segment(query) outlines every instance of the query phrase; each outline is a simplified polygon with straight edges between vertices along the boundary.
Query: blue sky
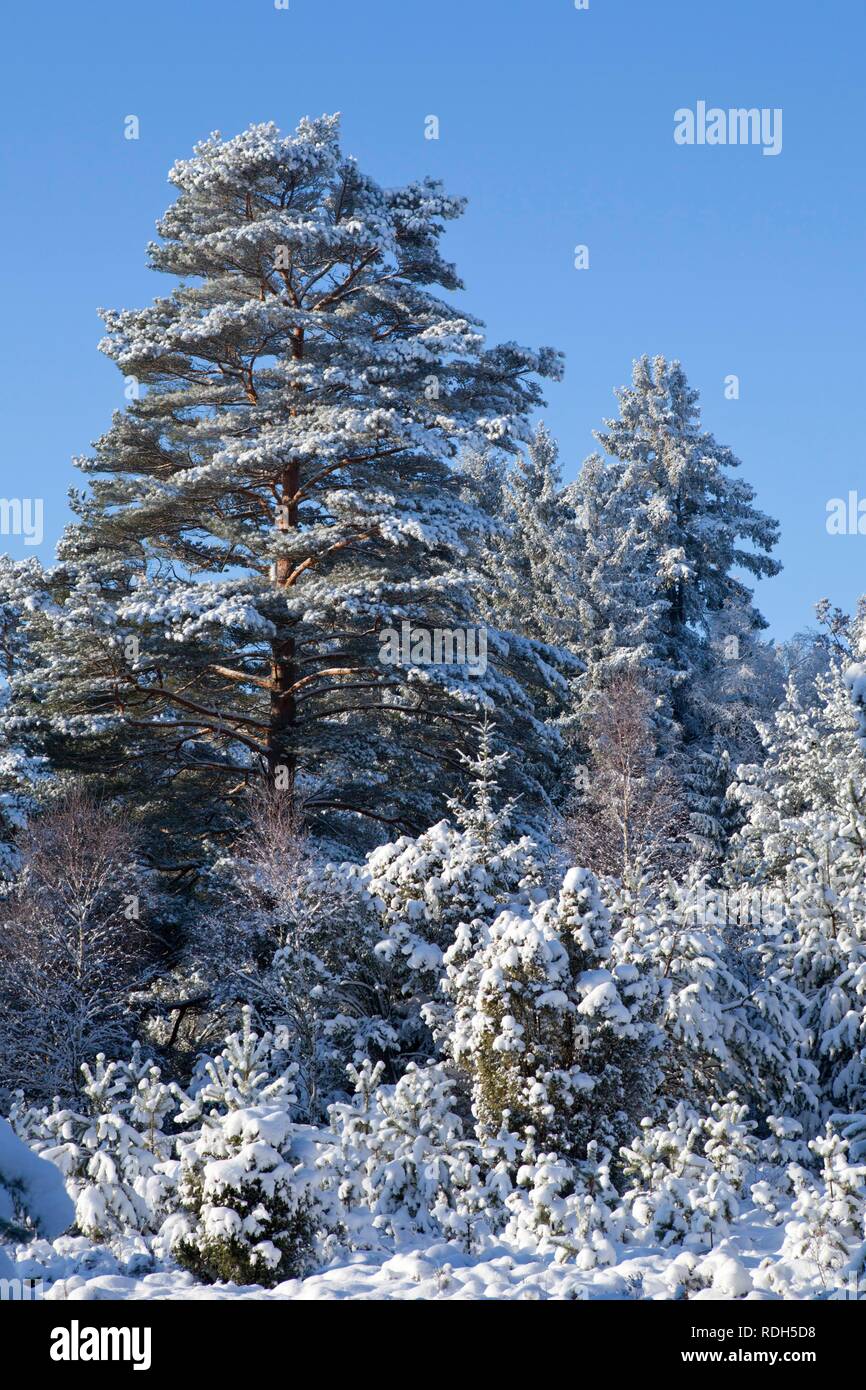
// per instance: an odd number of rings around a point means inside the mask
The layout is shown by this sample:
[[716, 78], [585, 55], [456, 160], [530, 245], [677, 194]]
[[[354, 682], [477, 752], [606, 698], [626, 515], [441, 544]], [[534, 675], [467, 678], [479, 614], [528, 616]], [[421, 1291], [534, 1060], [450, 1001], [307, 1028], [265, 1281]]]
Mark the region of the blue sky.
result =
[[[550, 388], [545, 418], [559, 441], [568, 478], [593, 446], [591, 432], [613, 409], [612, 388], [629, 378], [631, 360], [644, 351], [679, 357], [702, 396], [705, 424], [740, 456], [762, 506], [782, 522], [782, 576], [760, 584], [759, 603], [780, 638], [809, 623], [817, 597], [850, 607], [866, 586], [866, 536], [826, 534], [826, 503], [866, 484], [859, 415], [864, 373], [864, 98], [862, 75], [866, 14], [862, 0], [732, 0], [712, 5], [689, 0], [592, 0], [583, 12], [566, 0], [294, 0], [282, 11], [270, 0], [90, 0], [84, 5], [17, 6], [2, 23], [5, 50], [2, 256], [4, 441], [0, 496], [45, 497], [45, 560], [66, 519], [65, 491], [81, 482], [71, 463], [104, 428], [123, 399], [121, 375], [98, 351], [97, 307], [145, 304], [169, 284], [144, 266], [144, 248], [170, 198], [166, 170], [214, 128], [227, 135], [266, 118], [291, 129], [301, 115], [341, 110], [345, 148], [386, 185], [432, 173], [470, 200], [467, 215], [448, 232], [446, 247], [467, 284], [461, 303], [486, 321], [491, 338], [553, 344], [566, 352], [566, 379]], [[783, 108], [783, 148], [775, 158], [754, 147], [677, 146], [673, 112], [701, 100], [710, 106]], [[124, 140], [124, 117], [140, 119], [139, 140]], [[725, 400], [726, 375], [740, 377], [740, 399]], [[589, 270], [573, 268], [577, 244], [589, 246]], [[423, 138], [428, 115], [440, 118], [439, 140]], [[2, 538], [12, 554], [34, 553], [17, 538]]]

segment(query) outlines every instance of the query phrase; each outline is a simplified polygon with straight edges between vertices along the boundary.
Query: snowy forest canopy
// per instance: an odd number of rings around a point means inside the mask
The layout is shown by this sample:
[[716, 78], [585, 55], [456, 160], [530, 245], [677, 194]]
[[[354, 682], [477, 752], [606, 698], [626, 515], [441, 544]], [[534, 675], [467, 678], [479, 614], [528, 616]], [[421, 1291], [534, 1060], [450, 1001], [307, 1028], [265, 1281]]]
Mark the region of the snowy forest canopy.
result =
[[429, 1280], [429, 1295], [515, 1296], [528, 1286], [578, 1296], [807, 1296], [859, 1287], [866, 1261], [866, 609], [847, 616], [820, 600], [816, 630], [772, 643], [749, 582], [777, 574], [778, 523], [760, 511], [737, 458], [702, 427], [696, 394], [679, 362], [641, 356], [575, 481], [565, 485], [554, 435], [535, 419], [563, 362], [553, 347], [487, 346], [480, 322], [453, 304], [461, 283], [439, 243], [463, 205], [432, 179], [386, 191], [341, 153], [336, 118], [322, 117], [286, 138], [271, 124], [205, 140], [169, 174], [177, 193], [148, 258], [172, 283], [147, 309], [105, 312], [104, 350], [125, 377], [129, 403], [78, 466], [87, 479], [52, 566], [0, 558], [0, 1104], [0, 1272], [38, 1269], [63, 1298], [97, 1270], [180, 1297], [199, 1284], [331, 1287], [365, 1278]]

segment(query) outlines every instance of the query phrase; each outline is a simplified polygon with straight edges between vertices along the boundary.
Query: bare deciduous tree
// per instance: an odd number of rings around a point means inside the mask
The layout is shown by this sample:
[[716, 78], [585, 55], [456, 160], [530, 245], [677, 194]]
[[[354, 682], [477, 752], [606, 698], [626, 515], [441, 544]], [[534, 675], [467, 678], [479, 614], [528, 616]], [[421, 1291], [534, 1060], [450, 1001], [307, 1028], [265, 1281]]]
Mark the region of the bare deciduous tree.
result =
[[335, 881], [317, 855], [305, 828], [304, 802], [297, 793], [261, 785], [252, 789], [245, 805], [246, 825], [212, 880], [212, 905], [171, 980], [161, 981], [152, 998], [159, 1041], [190, 1054], [237, 1025], [241, 1004], [252, 1005], [258, 1025], [275, 1031], [289, 1058], [297, 1064], [296, 1088], [302, 1112], [322, 1121], [329, 1088], [344, 1082], [346, 1062], [365, 1046], [355, 1036], [371, 1013], [376, 1018], [387, 1011], [372, 949], [377, 936], [360, 900], [345, 897], [345, 884]]
[[590, 764], [574, 798], [568, 823], [569, 844], [577, 862], [603, 874], [613, 874], [627, 881], [649, 868], [665, 870], [681, 863], [686, 819], [675, 775], [669, 766], [657, 756], [652, 719], [654, 700], [635, 672], [624, 672], [599, 693], [584, 729]]
[[113, 1056], [129, 1041], [129, 994], [141, 982], [148, 952], [136, 874], [136, 838], [115, 810], [91, 800], [81, 790], [73, 790], [31, 824], [20, 839], [20, 870], [0, 901], [0, 1052], [1, 1084], [6, 1087], [23, 1086], [31, 1097], [71, 1096], [78, 1090], [81, 1064], [102, 1050]]

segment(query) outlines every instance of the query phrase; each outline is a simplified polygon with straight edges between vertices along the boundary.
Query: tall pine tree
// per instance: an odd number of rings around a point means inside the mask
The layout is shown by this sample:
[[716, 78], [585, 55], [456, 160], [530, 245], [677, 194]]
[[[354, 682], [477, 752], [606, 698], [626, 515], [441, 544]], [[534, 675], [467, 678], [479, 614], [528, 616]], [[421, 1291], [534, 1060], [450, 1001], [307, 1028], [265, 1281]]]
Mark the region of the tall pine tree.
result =
[[439, 292], [462, 288], [454, 268], [439, 255], [439, 236], [463, 206], [432, 180], [385, 191], [340, 152], [336, 117], [302, 121], [293, 137], [261, 124], [228, 141], [214, 134], [169, 173], [178, 194], [149, 249], [150, 265], [180, 282], [148, 309], [106, 312], [103, 349], [125, 375], [130, 403], [80, 466], [90, 481], [47, 582], [51, 600], [30, 624], [30, 665], [18, 682], [16, 713], [55, 757], [131, 790], [170, 836], [169, 860], [187, 832], [221, 828], [219, 807], [256, 775], [302, 794], [309, 820], [348, 839], [362, 823], [418, 828], [435, 818], [460, 741], [482, 705], [495, 706], [500, 729], [524, 751], [512, 769], [522, 780], [527, 810], [544, 801], [556, 740], [538, 716], [540, 691], [558, 678], [520, 643], [490, 632], [487, 665], [444, 661], [399, 665], [381, 660], [384, 629], [474, 630], [480, 623], [468, 566], [470, 539], [484, 519], [461, 498], [450, 460], [464, 447], [514, 453], [540, 396], [535, 374], [558, 376], [561, 359], [552, 349], [485, 348], [478, 321], [448, 304]]

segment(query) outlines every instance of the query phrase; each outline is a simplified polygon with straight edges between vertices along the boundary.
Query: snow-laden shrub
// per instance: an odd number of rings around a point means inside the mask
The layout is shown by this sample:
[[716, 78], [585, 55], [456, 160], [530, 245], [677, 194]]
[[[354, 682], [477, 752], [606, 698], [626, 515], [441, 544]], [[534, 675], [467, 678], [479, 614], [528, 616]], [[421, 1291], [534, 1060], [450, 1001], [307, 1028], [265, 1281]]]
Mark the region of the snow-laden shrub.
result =
[[320, 1165], [325, 1188], [338, 1194], [342, 1221], [351, 1244], [374, 1243], [383, 1236], [398, 1240], [417, 1232], [446, 1236], [470, 1248], [476, 1236], [503, 1223], [501, 1176], [494, 1170], [486, 1180], [482, 1175], [484, 1162], [481, 1147], [466, 1133], [455, 1108], [454, 1082], [441, 1065], [409, 1066], [396, 1085], [380, 1085], [383, 1064], [367, 1064], [349, 1070], [356, 1089], [352, 1103], [335, 1105], [331, 1110], [332, 1142], [323, 1150]]
[[163, 1127], [177, 1108], [172, 1087], [161, 1080], [160, 1070], [135, 1047], [128, 1062], [109, 1062], [100, 1053], [92, 1065], [82, 1065], [82, 1105], [78, 1110], [55, 1103], [52, 1108], [27, 1108], [19, 1101], [13, 1109], [12, 1119], [19, 1133], [60, 1170], [75, 1204], [76, 1228], [94, 1240], [106, 1240], [123, 1233], [153, 1234], [158, 1228], [172, 1199], [176, 1165], [172, 1161], [172, 1140]]
[[586, 1270], [615, 1263], [617, 1257], [616, 1242], [622, 1234], [623, 1221], [618, 1195], [610, 1179], [610, 1153], [600, 1150], [594, 1141], [589, 1142], [586, 1159], [572, 1164], [552, 1154], [535, 1154], [531, 1136], [516, 1176], [516, 1189], [505, 1201], [510, 1217], [505, 1235], [519, 1247], [533, 1249], [541, 1256], [553, 1252], [558, 1263], [573, 1259], [579, 1268]]
[[627, 995], [632, 977], [619, 978], [611, 958], [607, 917], [593, 875], [582, 868], [568, 871], [558, 895], [524, 911], [506, 910], [474, 941], [470, 932], [462, 931], [446, 956], [447, 990], [456, 1005], [448, 1049], [452, 1062], [466, 1077], [479, 1138], [490, 1144], [503, 1128], [519, 1136], [534, 1131], [538, 1151], [569, 1159], [584, 1157], [590, 1139], [613, 1145], [626, 1138], [640, 1115], [646, 1113], [656, 1077], [652, 1054], [654, 1034]]
[[191, 1219], [186, 1223], [175, 1222], [171, 1250], [178, 1263], [206, 1282], [230, 1281], [270, 1286], [302, 1274], [310, 1267], [317, 1225], [314, 1199], [303, 1161], [295, 1146], [297, 1130], [285, 1105], [268, 1104], [231, 1110], [222, 1116], [208, 1116], [197, 1139], [183, 1149], [179, 1198]]
[[739, 1198], [750, 1176], [757, 1151], [752, 1135], [753, 1123], [745, 1120], [745, 1109], [732, 1093], [723, 1104], [713, 1104], [710, 1116], [702, 1116], [681, 1102], [661, 1124], [645, 1118], [639, 1136], [621, 1150], [624, 1172], [632, 1181], [624, 1196], [631, 1231], [659, 1240], [665, 1246], [681, 1243], [696, 1248], [711, 1246], [729, 1233], [731, 1224], [739, 1212]]
[[250, 1009], [245, 1009], [242, 1032], [228, 1035], [222, 1052], [201, 1062], [179, 1115], [180, 1122], [199, 1127], [178, 1138], [180, 1161], [178, 1197], [183, 1213], [169, 1217], [160, 1234], [160, 1248], [168, 1248], [180, 1264], [207, 1282], [226, 1281], [272, 1285], [303, 1273], [310, 1265], [318, 1217], [303, 1136], [291, 1113], [298, 1100], [292, 1088], [297, 1064], [286, 1065], [272, 1034], [257, 1035], [252, 1026]]

